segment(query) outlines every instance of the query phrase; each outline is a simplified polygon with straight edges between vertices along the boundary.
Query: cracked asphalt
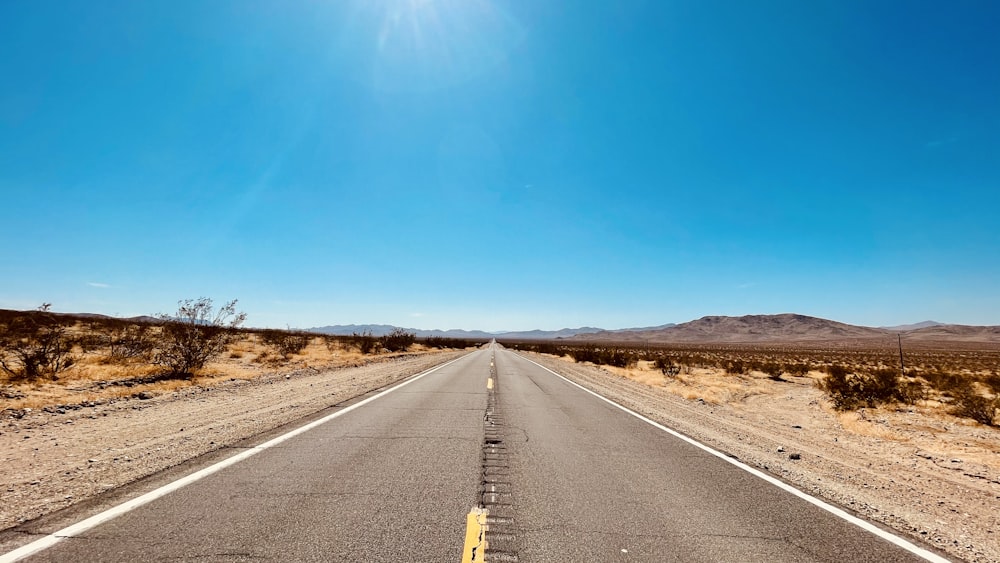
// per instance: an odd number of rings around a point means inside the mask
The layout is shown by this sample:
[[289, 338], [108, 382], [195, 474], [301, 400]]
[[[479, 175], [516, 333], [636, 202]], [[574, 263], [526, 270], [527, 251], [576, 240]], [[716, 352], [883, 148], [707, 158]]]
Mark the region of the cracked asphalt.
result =
[[[466, 515], [479, 500], [483, 474], [484, 417], [492, 350], [479, 350], [373, 401], [31, 557], [31, 561], [461, 561]], [[496, 347], [496, 400], [504, 418], [505, 480], [514, 506], [510, 550], [520, 562], [594, 561], [919, 561], [917, 557], [594, 397], [514, 353]], [[69, 524], [69, 514], [32, 531], [44, 535]]]

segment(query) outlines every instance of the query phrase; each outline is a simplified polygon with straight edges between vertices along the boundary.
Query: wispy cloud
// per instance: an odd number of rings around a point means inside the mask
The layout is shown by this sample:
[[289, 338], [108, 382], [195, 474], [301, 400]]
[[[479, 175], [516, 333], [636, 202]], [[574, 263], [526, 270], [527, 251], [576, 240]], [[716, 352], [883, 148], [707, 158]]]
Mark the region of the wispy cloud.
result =
[[110, 288], [113, 287], [109, 284], [97, 282], [87, 282], [87, 285], [92, 287], [99, 288]]
[[410, 314], [410, 317], [418, 318], [424, 316], [424, 313], [415, 312]]
[[926, 148], [937, 148], [948, 145], [958, 142], [958, 137], [951, 137], [949, 138], [936, 140], [928, 142], [925, 145]]
[[752, 282], [746, 282], [748, 283], [743, 283], [736, 286], [737, 289], [747, 289], [755, 286], [756, 284]]

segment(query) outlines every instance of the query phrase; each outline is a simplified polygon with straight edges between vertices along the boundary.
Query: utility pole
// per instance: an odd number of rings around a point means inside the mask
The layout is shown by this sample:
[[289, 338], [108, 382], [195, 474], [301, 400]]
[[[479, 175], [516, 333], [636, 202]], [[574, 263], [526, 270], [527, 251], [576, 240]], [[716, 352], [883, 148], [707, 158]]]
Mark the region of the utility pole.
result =
[[897, 333], [898, 342], [899, 348], [899, 354], [900, 362], [901, 376], [905, 378], [905, 374], [904, 359], [901, 344], [901, 334]]

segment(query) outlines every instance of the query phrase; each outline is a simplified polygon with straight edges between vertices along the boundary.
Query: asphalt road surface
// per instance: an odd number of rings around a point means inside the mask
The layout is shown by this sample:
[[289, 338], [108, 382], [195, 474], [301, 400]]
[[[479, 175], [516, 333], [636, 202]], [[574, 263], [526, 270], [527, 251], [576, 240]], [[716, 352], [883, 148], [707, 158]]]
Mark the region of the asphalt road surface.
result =
[[560, 562], [577, 561], [880, 561], [921, 561], [920, 557], [809, 503], [582, 390], [512, 352], [497, 347], [473, 353], [227, 467], [30, 556], [29, 561], [375, 561], [437, 562], [482, 561], [494, 561]]

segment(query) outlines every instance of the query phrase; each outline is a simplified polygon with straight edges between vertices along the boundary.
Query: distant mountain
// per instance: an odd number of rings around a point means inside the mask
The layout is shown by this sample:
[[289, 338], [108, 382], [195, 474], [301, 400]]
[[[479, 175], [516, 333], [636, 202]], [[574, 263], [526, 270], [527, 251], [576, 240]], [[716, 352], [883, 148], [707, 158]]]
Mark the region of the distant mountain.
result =
[[[778, 343], [880, 340], [902, 333], [905, 340], [955, 342], [1000, 342], [1000, 326], [988, 326], [984, 327], [942, 324], [932, 321], [900, 326], [877, 328], [858, 326], [810, 316], [788, 313], [775, 315], [719, 316], [708, 316], [684, 323], [629, 329], [606, 330], [593, 327], [568, 328], [554, 331], [537, 330], [490, 333], [482, 331], [404, 329], [421, 337], [431, 336], [476, 339], [495, 338], [505, 340], [565, 340], [577, 342], [661, 343]], [[310, 329], [309, 331], [330, 334], [347, 335], [369, 331], [377, 337], [388, 333], [397, 327], [390, 325], [335, 325]]]
[[356, 333], [361, 334], [368, 332], [377, 337], [386, 335], [399, 328], [415, 334], [418, 337], [439, 337], [480, 339], [493, 337], [493, 335], [480, 331], [470, 331], [458, 329], [444, 330], [426, 330], [398, 327], [393, 325], [375, 324], [360, 325], [354, 324], [347, 325], [334, 325], [304, 329], [311, 332], [334, 335], [348, 336]]
[[[64, 317], [83, 319], [101, 319], [127, 321], [141, 323], [163, 323], [162, 319], [155, 317], [146, 315], [130, 317], [118, 317], [109, 315], [94, 313], [78, 313], [56, 312], [48, 312], [48, 314]], [[0, 309], [0, 312], [7, 313], [36, 313], [36, 310], [20, 311], [14, 310]]]
[[825, 319], [795, 314], [779, 314], [775, 315], [751, 315], [739, 317], [717, 316], [708, 316], [692, 321], [660, 329], [619, 332], [606, 331], [586, 336], [575, 336], [573, 340], [582, 340], [660, 343], [744, 343], [814, 341], [868, 338], [882, 338], [890, 333], [886, 330], [851, 325]]
[[553, 339], [568, 338], [583, 334], [592, 334], [601, 332], [605, 329], [590, 327], [581, 327], [579, 328], [565, 328], [554, 331], [534, 330], [528, 331], [506, 332], [497, 334], [495, 337], [513, 340], [520, 339]]
[[1000, 342], [1000, 326], [976, 326], [941, 324], [942, 325], [930, 326], [910, 331], [904, 334], [904, 340], [939, 341], [970, 342]]
[[[471, 331], [458, 329], [442, 330], [430, 330], [407, 328], [402, 329], [415, 334], [418, 338], [433, 337], [481, 339], [501, 338], [511, 340], [523, 340], [536, 339], [540, 340], [566, 338], [581, 334], [589, 334], [601, 332], [603, 329], [591, 327], [582, 327], [580, 328], [566, 328], [554, 331], [534, 330], [490, 333], [476, 330]], [[312, 332], [335, 335], [349, 335], [368, 331], [375, 336], [382, 336], [400, 327], [380, 324], [366, 325], [348, 324], [350, 325], [334, 325], [305, 329]]]
[[907, 324], [894, 326], [880, 327], [882, 329], [894, 332], [903, 332], [932, 327], [941, 326], [944, 324], [931, 320], [911, 324]]
[[675, 323], [668, 323], [666, 324], [648, 327], [618, 329], [609, 330], [606, 332], [642, 332], [655, 331], [673, 327], [678, 325]]

